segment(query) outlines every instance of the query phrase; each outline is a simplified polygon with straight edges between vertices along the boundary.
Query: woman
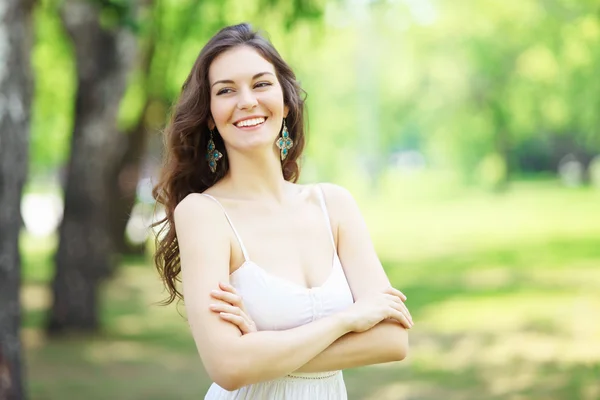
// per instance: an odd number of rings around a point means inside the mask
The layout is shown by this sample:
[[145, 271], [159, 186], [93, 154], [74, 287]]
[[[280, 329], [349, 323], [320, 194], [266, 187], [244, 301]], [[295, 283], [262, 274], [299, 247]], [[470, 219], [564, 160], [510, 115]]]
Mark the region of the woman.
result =
[[[166, 162], [160, 182], [153, 191], [157, 201], [165, 206], [164, 230], [159, 236], [155, 262], [170, 294], [167, 303], [183, 297], [191, 330], [204, 366], [214, 382], [205, 399], [346, 399], [341, 369], [404, 359], [408, 348], [406, 330], [413, 325], [402, 294], [391, 286], [375, 253], [357, 205], [347, 191], [333, 184], [297, 185], [299, 170], [297, 162], [304, 148], [304, 94], [293, 73], [270, 43], [245, 24], [222, 29], [205, 45], [186, 80], [166, 133]], [[178, 290], [177, 281], [182, 281], [183, 294]]]

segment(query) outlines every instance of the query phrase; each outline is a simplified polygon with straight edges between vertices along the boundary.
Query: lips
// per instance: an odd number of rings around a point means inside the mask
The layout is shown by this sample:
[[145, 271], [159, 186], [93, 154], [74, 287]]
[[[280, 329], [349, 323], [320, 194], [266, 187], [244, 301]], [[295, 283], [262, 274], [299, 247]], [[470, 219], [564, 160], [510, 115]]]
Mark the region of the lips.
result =
[[250, 128], [255, 127], [261, 125], [265, 122], [267, 118], [262, 116], [258, 116], [254, 117], [251, 117], [243, 119], [234, 123], [235, 126], [239, 128]]

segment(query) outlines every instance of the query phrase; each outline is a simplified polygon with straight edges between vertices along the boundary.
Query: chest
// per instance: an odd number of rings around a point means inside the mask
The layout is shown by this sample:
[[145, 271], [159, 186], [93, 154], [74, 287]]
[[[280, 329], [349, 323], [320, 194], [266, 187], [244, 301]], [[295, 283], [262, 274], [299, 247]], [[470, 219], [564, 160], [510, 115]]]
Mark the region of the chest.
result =
[[309, 289], [268, 273], [253, 263], [246, 263], [231, 275], [231, 282], [243, 299], [246, 310], [256, 325], [258, 330], [284, 330], [303, 325], [345, 309], [353, 303], [353, 297], [338, 257], [335, 257], [335, 261], [328, 277], [321, 286]]
[[[249, 259], [270, 274], [277, 276], [304, 287], [313, 287], [321, 285], [330, 273], [335, 251], [335, 247], [332, 242], [332, 233], [329, 220], [319, 206], [310, 204], [305, 206], [274, 212], [270, 210], [240, 210], [232, 212], [232, 219], [238, 219], [235, 223], [240, 239], [245, 247]], [[246, 261], [243, 254], [239, 243], [233, 243], [230, 270], [234, 271]]]

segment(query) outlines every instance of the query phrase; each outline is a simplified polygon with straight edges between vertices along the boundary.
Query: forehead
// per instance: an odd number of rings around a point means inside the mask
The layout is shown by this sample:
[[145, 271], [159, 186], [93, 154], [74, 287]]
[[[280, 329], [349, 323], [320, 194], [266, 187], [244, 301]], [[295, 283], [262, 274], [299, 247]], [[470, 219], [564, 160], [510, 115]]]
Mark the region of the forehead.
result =
[[232, 80], [245, 79], [251, 77], [256, 74], [262, 72], [270, 72], [275, 74], [275, 69], [273, 65], [259, 54], [255, 49], [247, 46], [239, 46], [226, 51], [214, 59], [209, 68], [209, 82], [212, 83], [219, 80]]

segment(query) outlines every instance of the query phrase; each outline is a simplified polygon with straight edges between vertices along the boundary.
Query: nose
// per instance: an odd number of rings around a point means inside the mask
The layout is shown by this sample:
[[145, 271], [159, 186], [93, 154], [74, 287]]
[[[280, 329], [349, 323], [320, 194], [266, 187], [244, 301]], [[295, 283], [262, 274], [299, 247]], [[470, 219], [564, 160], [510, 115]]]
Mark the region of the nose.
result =
[[258, 103], [256, 98], [252, 92], [252, 90], [250, 89], [245, 88], [245, 89], [240, 90], [239, 95], [238, 108], [241, 109], [251, 109], [255, 107]]

